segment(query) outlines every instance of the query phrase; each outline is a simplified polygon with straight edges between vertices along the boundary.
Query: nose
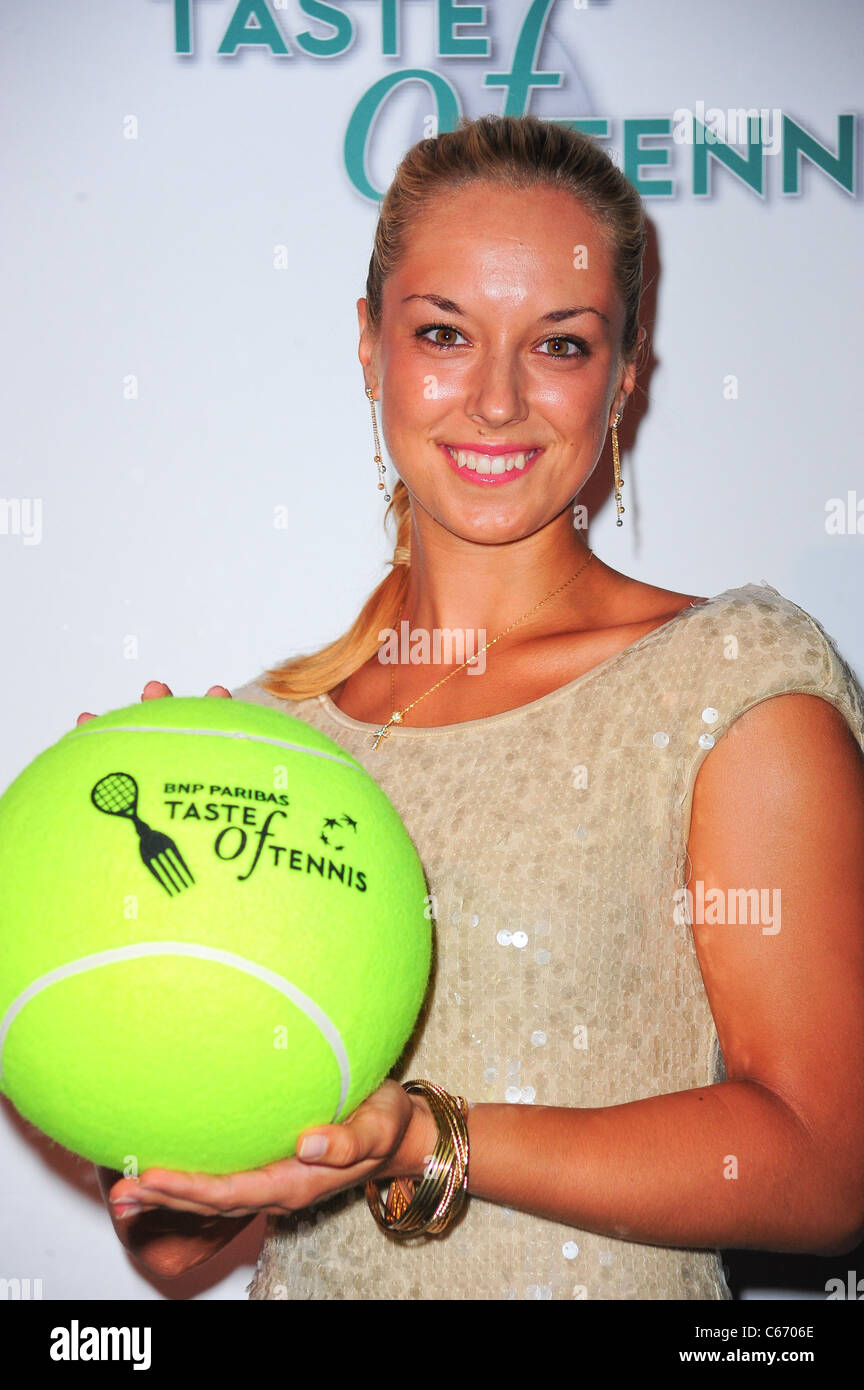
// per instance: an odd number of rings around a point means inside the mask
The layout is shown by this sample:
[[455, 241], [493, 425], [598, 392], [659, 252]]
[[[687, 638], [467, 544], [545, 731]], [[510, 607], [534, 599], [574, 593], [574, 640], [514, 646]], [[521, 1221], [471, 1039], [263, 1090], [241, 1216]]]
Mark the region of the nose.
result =
[[476, 363], [468, 387], [465, 405], [466, 415], [479, 425], [485, 424], [491, 429], [499, 429], [510, 424], [523, 422], [528, 416], [528, 408], [516, 366], [503, 354], [496, 354]]

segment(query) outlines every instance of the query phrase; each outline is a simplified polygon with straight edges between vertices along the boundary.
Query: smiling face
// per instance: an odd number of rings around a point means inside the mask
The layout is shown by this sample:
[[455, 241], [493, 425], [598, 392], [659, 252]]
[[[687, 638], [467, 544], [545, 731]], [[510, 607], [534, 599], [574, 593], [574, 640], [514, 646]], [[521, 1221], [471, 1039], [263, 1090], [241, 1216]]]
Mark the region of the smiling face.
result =
[[598, 460], [612, 415], [633, 389], [636, 365], [618, 361], [625, 313], [614, 279], [612, 255], [603, 226], [570, 194], [547, 186], [519, 191], [478, 181], [434, 200], [410, 229], [404, 255], [383, 286], [381, 321], [374, 333], [366, 323], [366, 300], [359, 300], [360, 352], [367, 383], [380, 398], [382, 431], [391, 457], [416, 505], [447, 532], [469, 541], [498, 544], [531, 535], [568, 510]]

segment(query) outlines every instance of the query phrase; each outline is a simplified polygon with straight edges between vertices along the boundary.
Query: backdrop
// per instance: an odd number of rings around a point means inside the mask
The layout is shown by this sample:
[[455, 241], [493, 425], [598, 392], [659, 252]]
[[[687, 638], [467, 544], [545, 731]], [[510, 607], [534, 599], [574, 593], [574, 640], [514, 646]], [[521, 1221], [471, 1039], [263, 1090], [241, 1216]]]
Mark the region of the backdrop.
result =
[[[202, 694], [213, 682], [235, 687], [291, 653], [315, 648], [344, 629], [384, 570], [393, 545], [385, 536], [357, 343], [356, 300], [363, 292], [378, 202], [404, 149], [464, 114], [530, 111], [595, 131], [644, 195], [652, 229], [645, 310], [654, 348], [622, 426], [625, 526], [616, 529], [608, 453], [588, 490], [591, 544], [613, 567], [660, 586], [708, 595], [748, 582], [768, 582], [819, 618], [861, 676], [864, 639], [859, 619], [864, 525], [859, 371], [861, 215], [860, 118], [864, 10], [856, 0], [724, 0], [494, 0], [484, 6], [445, 0], [269, 0], [44, 1], [37, 6], [2, 0], [3, 224], [4, 396], [0, 518], [2, 787], [85, 710], [97, 712], [136, 701], [149, 678], [165, 680], [176, 694]], [[4, 1104], [0, 1108], [0, 1281], [9, 1296], [243, 1299], [261, 1237], [260, 1220], [198, 1276], [161, 1286], [139, 1274], [115, 1238], [89, 1167], [45, 1142]], [[856, 1267], [856, 1255], [830, 1260], [731, 1256], [734, 1286], [752, 1298], [781, 1289], [790, 1297], [825, 1298], [825, 1280]]]

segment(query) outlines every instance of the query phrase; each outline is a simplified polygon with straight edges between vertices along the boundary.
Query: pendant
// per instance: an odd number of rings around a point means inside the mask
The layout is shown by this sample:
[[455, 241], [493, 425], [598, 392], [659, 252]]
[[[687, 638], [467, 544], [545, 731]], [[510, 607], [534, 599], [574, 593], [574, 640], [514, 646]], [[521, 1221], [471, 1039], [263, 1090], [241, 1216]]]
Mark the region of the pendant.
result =
[[387, 735], [391, 724], [401, 722], [401, 713], [398, 711], [394, 711], [387, 723], [377, 730], [373, 738], [372, 750], [377, 749], [380, 740]]

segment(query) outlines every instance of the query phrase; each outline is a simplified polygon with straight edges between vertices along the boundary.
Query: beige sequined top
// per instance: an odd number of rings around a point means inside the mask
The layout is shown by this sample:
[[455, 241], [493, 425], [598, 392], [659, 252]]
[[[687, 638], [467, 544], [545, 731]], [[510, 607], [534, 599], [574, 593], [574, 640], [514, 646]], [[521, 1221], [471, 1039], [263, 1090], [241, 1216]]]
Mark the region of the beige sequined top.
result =
[[[398, 1079], [423, 1075], [475, 1102], [601, 1107], [710, 1084], [726, 1074], [680, 894], [688, 878], [686, 850], [694, 780], [711, 747], [744, 710], [784, 691], [816, 693], [838, 706], [864, 749], [864, 693], [830, 638], [813, 618], [770, 586], [748, 583], [693, 606], [559, 689], [510, 711], [443, 727], [396, 727], [372, 752], [370, 726], [342, 713], [326, 695], [298, 702], [280, 701], [253, 681], [232, 691], [234, 697], [276, 706], [325, 732], [364, 763], [400, 812], [423, 862], [435, 906], [437, 971]], [[635, 1243], [589, 1232], [471, 1197], [466, 1216], [443, 1237], [400, 1242], [380, 1232], [358, 1187], [304, 1214], [272, 1220], [248, 1294], [253, 1299], [729, 1299], [719, 1252]]]

